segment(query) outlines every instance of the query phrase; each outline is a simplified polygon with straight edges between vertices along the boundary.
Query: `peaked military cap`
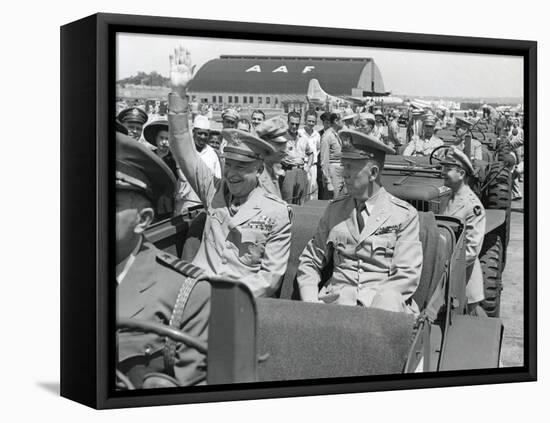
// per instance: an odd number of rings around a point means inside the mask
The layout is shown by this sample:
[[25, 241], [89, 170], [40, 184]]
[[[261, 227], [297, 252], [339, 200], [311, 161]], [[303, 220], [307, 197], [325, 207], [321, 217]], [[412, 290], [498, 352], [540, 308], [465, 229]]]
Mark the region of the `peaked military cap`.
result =
[[157, 145], [156, 140], [159, 131], [169, 131], [168, 121], [164, 119], [160, 119], [150, 123], [144, 128], [143, 132], [143, 136], [147, 142], [155, 146]]
[[341, 157], [344, 159], [367, 159], [371, 158], [383, 161], [386, 154], [395, 154], [395, 150], [381, 142], [374, 136], [354, 130], [342, 129], [338, 133], [342, 141], [342, 152]]
[[227, 145], [224, 148], [223, 158], [246, 162], [251, 162], [257, 160], [261, 160], [267, 155], [274, 153], [275, 149], [267, 142], [248, 132], [232, 128], [226, 128], [221, 131], [222, 137], [227, 141]]
[[162, 195], [172, 195], [176, 187], [176, 181], [172, 171], [155, 153], [132, 138], [120, 133], [116, 133], [116, 189], [136, 191], [141, 192], [155, 204]]
[[455, 126], [458, 127], [468, 128], [469, 129], [473, 127], [473, 122], [472, 122], [468, 119], [467, 119], [460, 117], [456, 117], [456, 121]]
[[440, 163], [443, 165], [451, 165], [458, 166], [465, 170], [468, 175], [473, 175], [474, 171], [473, 165], [465, 153], [461, 150], [455, 147], [450, 147], [447, 153]]
[[222, 119], [225, 119], [237, 121], [240, 117], [239, 113], [234, 109], [233, 108], [229, 108], [229, 109], [224, 110], [221, 115]]
[[280, 116], [277, 116], [266, 120], [259, 124], [256, 128], [256, 135], [265, 141], [270, 143], [281, 144], [288, 142], [286, 135], [288, 128], [287, 122]]
[[124, 123], [129, 122], [135, 122], [139, 123], [143, 125], [147, 122], [148, 116], [145, 111], [137, 107], [132, 107], [123, 110], [118, 114], [117, 118], [120, 122]]
[[116, 131], [121, 133], [125, 135], [128, 135], [128, 131], [126, 127], [117, 119], [115, 121]]

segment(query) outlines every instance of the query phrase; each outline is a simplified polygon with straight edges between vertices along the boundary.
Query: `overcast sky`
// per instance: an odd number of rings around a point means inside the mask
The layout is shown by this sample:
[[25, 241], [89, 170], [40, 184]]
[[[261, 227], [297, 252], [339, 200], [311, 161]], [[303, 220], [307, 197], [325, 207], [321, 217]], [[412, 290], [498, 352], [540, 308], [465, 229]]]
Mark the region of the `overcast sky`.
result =
[[273, 42], [243, 41], [237, 40], [171, 36], [156, 36], [136, 34], [117, 34], [117, 80], [133, 75], [140, 71], [149, 72], [156, 71], [164, 76], [169, 75], [169, 55], [175, 47], [182, 45], [190, 50], [193, 63], [197, 65], [197, 70], [207, 61], [223, 55], [275, 55], [298, 56], [349, 57], [372, 57], [380, 69], [386, 90], [398, 94], [450, 97], [523, 97], [523, 61], [522, 57], [448, 53], [387, 49]]

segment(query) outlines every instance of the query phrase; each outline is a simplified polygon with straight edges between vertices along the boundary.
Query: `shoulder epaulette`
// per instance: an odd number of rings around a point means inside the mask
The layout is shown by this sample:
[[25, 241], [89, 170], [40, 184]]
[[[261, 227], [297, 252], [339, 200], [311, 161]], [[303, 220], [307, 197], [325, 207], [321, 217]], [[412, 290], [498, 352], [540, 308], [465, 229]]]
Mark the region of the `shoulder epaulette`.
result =
[[157, 260], [161, 263], [183, 275], [187, 277], [196, 278], [204, 274], [204, 270], [201, 268], [193, 264], [178, 258], [177, 257], [165, 252], [162, 252], [157, 255]]
[[278, 196], [266, 191], [264, 191], [264, 195], [268, 198], [273, 200], [279, 203], [287, 205], [286, 204], [286, 202], [279, 197]]
[[390, 201], [395, 204], [404, 208], [409, 209], [414, 208], [411, 204], [399, 198], [392, 195], [390, 195]]

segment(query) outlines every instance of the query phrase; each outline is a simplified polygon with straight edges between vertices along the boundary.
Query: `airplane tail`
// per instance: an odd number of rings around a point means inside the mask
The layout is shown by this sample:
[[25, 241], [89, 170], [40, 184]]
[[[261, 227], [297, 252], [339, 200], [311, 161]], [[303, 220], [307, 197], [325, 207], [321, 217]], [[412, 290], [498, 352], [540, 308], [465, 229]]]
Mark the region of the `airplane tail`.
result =
[[308, 88], [306, 96], [308, 101], [311, 103], [316, 103], [323, 104], [335, 102], [346, 102], [344, 99], [330, 95], [323, 90], [318, 80], [316, 79], [311, 79], [308, 85]]

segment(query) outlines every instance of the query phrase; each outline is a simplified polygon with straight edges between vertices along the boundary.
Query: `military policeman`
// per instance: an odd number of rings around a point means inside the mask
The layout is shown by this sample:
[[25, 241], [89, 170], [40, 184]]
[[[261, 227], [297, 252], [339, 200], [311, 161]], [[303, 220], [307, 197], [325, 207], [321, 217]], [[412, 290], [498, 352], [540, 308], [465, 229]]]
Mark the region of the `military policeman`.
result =
[[148, 116], [145, 111], [144, 111], [138, 107], [133, 107], [122, 110], [118, 115], [117, 118], [123, 125], [128, 130], [128, 134], [136, 140], [140, 140], [144, 126], [148, 120]]
[[478, 197], [467, 184], [467, 180], [474, 172], [473, 166], [465, 153], [456, 147], [452, 147], [441, 162], [443, 166], [444, 184], [452, 190], [451, 198], [442, 214], [463, 219], [465, 223], [465, 258], [467, 266], [467, 279], [466, 292], [470, 313], [480, 313], [479, 303], [484, 299], [484, 290], [482, 270], [478, 257], [483, 243], [486, 221], [485, 210]]
[[262, 122], [256, 126], [256, 135], [268, 143], [274, 148], [275, 152], [264, 157], [265, 166], [260, 178], [260, 183], [267, 192], [282, 199], [279, 183], [279, 177], [285, 174], [282, 168], [281, 161], [286, 156], [287, 136], [288, 125], [282, 117], [278, 116]]
[[441, 139], [434, 135], [436, 123], [435, 115], [428, 115], [423, 122], [423, 137], [413, 137], [405, 149], [403, 153], [404, 156], [430, 156], [430, 155], [434, 149], [444, 144], [444, 143]]
[[256, 296], [270, 296], [276, 291], [286, 270], [290, 249], [291, 226], [289, 210], [281, 199], [266, 192], [259, 184], [258, 180], [263, 170], [263, 157], [274, 153], [274, 149], [267, 143], [253, 134], [232, 128], [222, 129], [222, 135], [227, 142], [224, 152], [225, 166], [221, 180], [214, 178], [212, 172], [198, 157], [188, 126], [186, 89], [192, 78], [192, 66], [188, 51], [180, 48], [172, 60], [171, 77], [173, 91], [169, 96], [170, 145], [177, 162], [205, 207], [207, 215], [201, 244], [193, 262], [210, 273], [237, 279], [246, 284]]
[[[335, 300], [337, 304], [376, 307], [392, 311], [418, 313], [418, 307], [411, 298], [419, 283], [422, 265], [422, 250], [419, 238], [419, 220], [417, 211], [409, 204], [389, 194], [381, 185], [380, 177], [386, 153], [394, 154], [394, 150], [384, 144], [372, 135], [352, 130], [343, 130], [339, 132], [342, 141], [342, 161], [348, 194], [329, 203], [320, 221], [317, 233], [307, 245], [300, 258], [297, 279], [302, 300], [312, 302]], [[325, 287], [319, 292], [318, 286], [322, 270], [331, 260], [333, 264], [333, 274]]]
[[[205, 343], [207, 339], [207, 330], [210, 307], [210, 284], [196, 278], [203, 273], [201, 269], [159, 250], [144, 237], [144, 232], [155, 216], [154, 206], [160, 195], [173, 193], [175, 186], [175, 179], [171, 171], [158, 156], [128, 136], [117, 132], [116, 139], [116, 247], [117, 319], [126, 318], [169, 325], [186, 333]], [[202, 382], [206, 375], [205, 354], [183, 344], [176, 345], [155, 334], [119, 328], [117, 332], [117, 369], [137, 388], [184, 386]]]
[[[456, 138], [455, 143], [455, 147], [463, 151], [465, 148], [466, 133], [472, 128], [474, 124], [470, 119], [466, 119], [456, 116], [455, 130]], [[471, 138], [470, 154], [469, 160], [483, 160], [483, 155], [482, 144], [478, 140]]]

